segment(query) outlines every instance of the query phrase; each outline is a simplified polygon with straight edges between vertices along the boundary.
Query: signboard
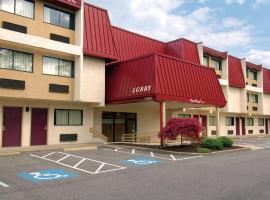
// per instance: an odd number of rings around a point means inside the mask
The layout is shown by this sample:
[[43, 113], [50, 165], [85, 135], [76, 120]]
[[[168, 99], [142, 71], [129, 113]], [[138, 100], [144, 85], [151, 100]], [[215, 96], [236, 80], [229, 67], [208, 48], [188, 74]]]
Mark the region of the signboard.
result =
[[67, 179], [72, 178], [77, 176], [77, 174], [60, 169], [49, 169], [47, 170], [42, 170], [34, 172], [27, 172], [19, 173], [18, 176], [26, 180], [30, 181], [34, 183], [45, 182], [57, 180], [63, 179]]

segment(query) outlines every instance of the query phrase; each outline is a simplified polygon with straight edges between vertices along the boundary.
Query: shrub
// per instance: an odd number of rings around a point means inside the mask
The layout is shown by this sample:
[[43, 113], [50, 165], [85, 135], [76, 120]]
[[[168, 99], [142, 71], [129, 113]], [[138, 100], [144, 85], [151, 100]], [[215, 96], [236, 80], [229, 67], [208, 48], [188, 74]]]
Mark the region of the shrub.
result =
[[201, 143], [201, 140], [200, 133], [203, 129], [201, 125], [196, 118], [173, 118], [169, 120], [164, 128], [160, 131], [159, 136], [162, 140], [170, 139], [171, 140], [177, 140], [178, 136], [184, 137], [189, 139], [191, 141], [197, 141], [197, 143]]
[[207, 148], [201, 147], [197, 147], [196, 149], [197, 153], [210, 153], [211, 151]]
[[223, 149], [223, 145], [221, 141], [219, 139], [209, 138], [204, 138], [202, 142], [202, 146], [206, 148], [215, 149]]
[[219, 137], [218, 140], [222, 143], [224, 147], [232, 147], [233, 145], [233, 140], [232, 139], [228, 137], [222, 136], [223, 137]]

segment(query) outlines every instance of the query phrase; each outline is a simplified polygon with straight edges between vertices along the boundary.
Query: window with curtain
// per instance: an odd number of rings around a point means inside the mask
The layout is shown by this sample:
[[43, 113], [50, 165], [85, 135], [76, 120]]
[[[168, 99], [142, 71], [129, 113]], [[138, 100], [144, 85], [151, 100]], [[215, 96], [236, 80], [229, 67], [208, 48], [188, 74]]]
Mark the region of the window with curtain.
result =
[[83, 111], [81, 110], [77, 110], [59, 109], [55, 109], [55, 116], [54, 125], [59, 126], [82, 126], [83, 124]]
[[254, 126], [254, 119], [252, 118], [247, 118], [247, 126]]
[[226, 117], [226, 126], [234, 126], [234, 117]]
[[209, 116], [209, 126], [216, 126], [216, 116]]
[[4, 49], [0, 48], [0, 68], [5, 69], [18, 70], [16, 71], [32, 72], [33, 70], [33, 54], [15, 51], [14, 50]]
[[75, 18], [74, 14], [66, 12], [61, 10], [46, 6], [44, 6], [44, 22], [55, 25], [65, 28], [72, 29], [74, 29], [75, 25]]
[[43, 74], [53, 75], [58, 76], [69, 77], [73, 77], [74, 65], [75, 64], [71, 61], [55, 58], [43, 56]]
[[0, 0], [0, 10], [6, 11], [11, 13], [15, 13], [15, 14], [29, 18], [34, 18], [34, 1], [30, 0]]

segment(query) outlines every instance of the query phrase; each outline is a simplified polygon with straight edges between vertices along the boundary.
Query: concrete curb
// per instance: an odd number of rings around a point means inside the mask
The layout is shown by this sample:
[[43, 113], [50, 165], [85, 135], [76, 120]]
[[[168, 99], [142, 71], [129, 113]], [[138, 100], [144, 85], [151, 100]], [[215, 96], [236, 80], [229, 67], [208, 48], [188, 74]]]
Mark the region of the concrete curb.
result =
[[20, 152], [1, 152], [0, 155], [0, 157], [10, 156], [14, 156], [19, 155], [22, 153]]
[[136, 149], [149, 150], [153, 151], [154, 152], [167, 153], [171, 154], [186, 155], [191, 155], [195, 156], [204, 155], [211, 155], [227, 153], [239, 152], [251, 150], [251, 148], [245, 147], [243, 147], [239, 149], [234, 149], [218, 151], [214, 152], [206, 153], [200, 153], [182, 152], [170, 151], [166, 150], [156, 149], [144, 147], [140, 147], [124, 145], [112, 145], [108, 144], [110, 145], [105, 145], [105, 146], [113, 148], [118, 147], [127, 147]]
[[82, 148], [79, 147], [77, 148], [64, 148], [63, 151], [66, 152], [80, 151], [93, 150], [97, 150], [97, 147], [80, 147]]

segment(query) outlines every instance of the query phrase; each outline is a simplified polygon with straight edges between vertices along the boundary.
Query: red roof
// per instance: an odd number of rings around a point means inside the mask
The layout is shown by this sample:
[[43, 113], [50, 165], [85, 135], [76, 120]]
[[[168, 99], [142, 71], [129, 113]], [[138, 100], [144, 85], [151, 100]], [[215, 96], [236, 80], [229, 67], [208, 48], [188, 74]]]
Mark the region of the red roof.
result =
[[199, 56], [198, 53], [197, 44], [189, 40], [182, 38], [181, 39], [175, 40], [167, 43], [165, 49], [165, 54], [181, 59], [198, 64], [200, 64]]
[[47, 1], [54, 4], [66, 7], [72, 9], [76, 9], [76, 10], [81, 8], [81, 0], [45, 0]]
[[106, 101], [109, 103], [127, 103], [146, 100], [144, 99], [150, 99], [158, 101], [174, 101], [188, 103], [211, 105], [222, 107], [226, 105], [226, 102], [220, 85], [216, 76], [215, 70], [207, 67], [188, 62], [168, 56], [160, 54], [153, 54], [123, 62], [116, 65], [106, 68]]
[[114, 38], [116, 42], [117, 49], [120, 57], [120, 60], [126, 60], [148, 54], [153, 53], [163, 53], [164, 49], [164, 43], [154, 39], [135, 33], [116, 27], [112, 27], [113, 31]]
[[238, 58], [234, 57], [230, 55], [228, 56], [229, 72], [229, 85], [232, 86], [242, 88], [246, 87], [245, 86], [245, 81], [244, 74], [242, 69], [241, 60]]
[[116, 47], [112, 32], [112, 30], [109, 17], [107, 11], [101, 8], [85, 3], [84, 6], [84, 54], [86, 55], [103, 58], [109, 60], [117, 60], [118, 56]]
[[226, 59], [227, 57], [227, 52], [221, 52], [211, 48], [204, 46], [203, 49], [203, 53], [207, 55], [222, 59]]
[[246, 65], [248, 69], [259, 71], [262, 71], [262, 65], [258, 65], [248, 62], [246, 62]]
[[266, 93], [270, 94], [270, 70], [265, 68], [263, 68], [263, 87], [264, 93]]

